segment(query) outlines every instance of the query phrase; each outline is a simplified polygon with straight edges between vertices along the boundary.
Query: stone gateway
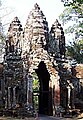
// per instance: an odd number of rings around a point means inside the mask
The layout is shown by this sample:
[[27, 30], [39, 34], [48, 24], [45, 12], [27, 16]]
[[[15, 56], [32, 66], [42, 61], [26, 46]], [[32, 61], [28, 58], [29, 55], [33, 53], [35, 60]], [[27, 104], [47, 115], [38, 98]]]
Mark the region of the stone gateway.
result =
[[83, 88], [82, 87], [80, 83], [81, 82], [83, 78], [81, 77], [79, 82], [79, 78], [76, 75], [76, 66], [71, 66], [68, 61], [69, 60], [65, 58], [65, 38], [63, 29], [61, 25], [58, 20], [55, 20], [54, 24], [52, 26], [50, 32], [49, 30], [48, 23], [45, 16], [41, 10], [38, 4], [36, 3], [33, 8], [30, 12], [24, 28], [23, 30], [21, 23], [17, 17], [14, 18], [9, 27], [6, 42], [4, 60], [2, 64], [0, 64], [0, 108], [6, 109], [8, 110], [13, 109], [17, 109], [21, 108], [25, 109], [27, 108], [34, 109], [38, 110], [39, 114], [52, 115], [57, 115], [62, 114], [71, 110], [75, 109], [77, 94], [81, 93]]

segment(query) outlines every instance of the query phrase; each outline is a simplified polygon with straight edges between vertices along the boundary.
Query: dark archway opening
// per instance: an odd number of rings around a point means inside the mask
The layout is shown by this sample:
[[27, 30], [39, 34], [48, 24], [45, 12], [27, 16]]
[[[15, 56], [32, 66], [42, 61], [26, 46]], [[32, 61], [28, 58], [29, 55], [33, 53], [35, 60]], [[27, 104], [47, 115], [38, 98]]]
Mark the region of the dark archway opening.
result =
[[40, 94], [39, 95], [39, 114], [42, 114], [49, 115], [49, 85], [50, 75], [48, 71], [44, 62], [42, 61], [41, 61], [38, 67], [39, 68], [34, 71], [37, 73], [39, 80], [40, 87], [39, 90]]

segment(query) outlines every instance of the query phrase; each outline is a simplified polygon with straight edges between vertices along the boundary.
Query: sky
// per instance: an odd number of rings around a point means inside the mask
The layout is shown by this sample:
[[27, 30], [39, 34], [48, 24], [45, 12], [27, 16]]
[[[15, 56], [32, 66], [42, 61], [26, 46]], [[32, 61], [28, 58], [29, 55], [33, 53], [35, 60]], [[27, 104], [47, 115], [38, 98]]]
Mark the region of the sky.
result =
[[[2, 21], [3, 25], [5, 24], [7, 24], [7, 25], [5, 25], [6, 29], [9, 27], [8, 24], [7, 23], [12, 23], [10, 22], [14, 19], [13, 18], [17, 16], [21, 22], [23, 26], [23, 28], [26, 23], [26, 21], [28, 17], [29, 12], [33, 9], [35, 3], [38, 3], [40, 7], [40, 8], [43, 12], [46, 17], [46, 18], [48, 22], [48, 26], [51, 27], [51, 25], [56, 21], [54, 20], [58, 19], [58, 16], [63, 12], [64, 8], [64, 6], [62, 2], [60, 1], [62, 0], [1, 0], [2, 2], [2, 7], [5, 7], [6, 8], [5, 11], [2, 11], [3, 15], [3, 17]], [[6, 15], [7, 14], [9, 15]]]

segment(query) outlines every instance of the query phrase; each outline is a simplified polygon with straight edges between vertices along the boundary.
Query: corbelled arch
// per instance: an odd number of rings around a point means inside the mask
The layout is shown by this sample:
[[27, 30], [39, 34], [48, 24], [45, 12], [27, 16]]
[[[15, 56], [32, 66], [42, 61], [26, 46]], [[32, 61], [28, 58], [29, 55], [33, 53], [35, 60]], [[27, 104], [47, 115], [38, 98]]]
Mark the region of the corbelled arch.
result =
[[[24, 44], [25, 51], [27, 51], [28, 65], [27, 70], [28, 68], [28, 81], [33, 81], [33, 73], [36, 72], [38, 76], [40, 84], [40, 88], [39, 105], [39, 112], [43, 114], [53, 115], [53, 107], [51, 106], [54, 106], [56, 100], [56, 105], [57, 107], [60, 103], [60, 93], [59, 95], [60, 90], [59, 85], [59, 81], [58, 72], [53, 68], [54, 62], [55, 61], [53, 56], [50, 56], [48, 52], [48, 48], [49, 40], [49, 36], [48, 21], [47, 23], [46, 18], [42, 11], [41, 12], [40, 8], [38, 4], [35, 4], [34, 7], [30, 13], [27, 20], [24, 30], [24, 35], [25, 39]], [[33, 92], [32, 89], [31, 89], [28, 96], [28, 101], [30, 101], [32, 92]], [[55, 96], [55, 91], [58, 95]], [[58, 99], [58, 100], [56, 99], [57, 97]], [[30, 95], [30, 99], [29, 97]], [[31, 102], [30, 103], [31, 105]]]
[[[30, 60], [31, 59], [29, 59], [31, 62], [30, 66], [29, 67], [29, 72], [32, 77], [33, 80], [33, 73], [36, 72], [38, 76], [39, 80], [40, 87], [39, 92], [40, 93], [39, 100], [39, 113], [44, 114], [52, 115], [53, 113], [53, 105], [56, 106], [60, 105], [60, 92], [59, 81], [59, 77], [58, 73], [55, 69], [54, 67], [53, 69], [53, 63], [52, 63], [54, 59], [51, 56], [50, 58], [48, 54], [44, 49], [43, 52], [41, 50], [40, 53], [33, 55], [33, 59]], [[37, 55], [39, 56], [36, 56]], [[43, 101], [45, 102], [42, 102]]]

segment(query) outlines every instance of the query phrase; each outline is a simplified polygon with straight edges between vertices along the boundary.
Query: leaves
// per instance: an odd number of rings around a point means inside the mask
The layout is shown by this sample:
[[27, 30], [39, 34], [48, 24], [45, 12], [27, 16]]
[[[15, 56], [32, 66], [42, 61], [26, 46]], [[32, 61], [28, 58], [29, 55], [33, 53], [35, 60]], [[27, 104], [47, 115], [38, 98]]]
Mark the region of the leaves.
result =
[[80, 4], [83, 4], [83, 0], [62, 0], [60, 1], [64, 3], [64, 6], [68, 6], [72, 5], [72, 6], [76, 4], [77, 2], [80, 6]]
[[73, 43], [67, 46], [66, 56], [67, 54], [67, 56], [71, 56], [73, 58], [79, 63], [83, 63], [83, 52], [80, 51], [83, 51], [83, 38], [82, 40], [74, 41], [73, 42]]
[[63, 2], [65, 7], [73, 8], [71, 9], [75, 11], [73, 12], [78, 15], [78, 18], [83, 18], [83, 0], [65, 0], [61, 1]]
[[60, 19], [63, 23], [63, 25], [68, 24], [66, 25], [70, 24], [65, 30], [65, 34], [74, 34], [74, 38], [71, 39], [74, 40], [71, 44], [70, 42], [70, 45], [67, 46], [66, 56], [67, 54], [67, 56], [71, 56], [72, 58], [76, 59], [78, 63], [83, 63], [83, 19], [82, 21], [83, 15], [83, 0], [63, 0], [61, 1], [65, 4], [64, 5], [66, 8], [60, 16], [59, 19], [60, 17]]
[[34, 71], [33, 76], [33, 91], [38, 91], [39, 89], [39, 80], [37, 75]]

